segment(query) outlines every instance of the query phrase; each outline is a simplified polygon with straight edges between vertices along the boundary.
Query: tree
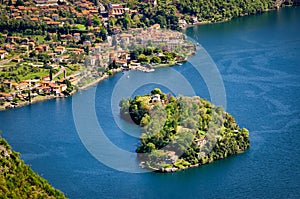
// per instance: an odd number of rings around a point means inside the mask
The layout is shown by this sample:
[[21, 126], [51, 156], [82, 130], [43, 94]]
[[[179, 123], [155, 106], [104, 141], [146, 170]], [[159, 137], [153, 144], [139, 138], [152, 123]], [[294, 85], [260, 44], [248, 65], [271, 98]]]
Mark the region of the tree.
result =
[[109, 25], [112, 27], [114, 27], [116, 23], [116, 19], [114, 17], [110, 17], [109, 20]]
[[116, 49], [117, 46], [117, 39], [115, 35], [112, 37], [112, 46], [115, 46]]
[[138, 50], [134, 50], [130, 52], [130, 56], [131, 60], [137, 60], [139, 56], [139, 51]]
[[128, 29], [130, 27], [131, 23], [131, 19], [129, 14], [127, 13], [125, 13], [123, 20], [123, 28]]
[[101, 37], [102, 41], [106, 41], [107, 39], [107, 31], [103, 26], [100, 28], [100, 32], [99, 36]]
[[100, 20], [98, 16], [96, 15], [95, 14], [92, 21], [95, 26], [99, 26], [100, 24]]
[[153, 48], [152, 47], [148, 47], [144, 49], [144, 54], [148, 56], [151, 56], [153, 53]]
[[157, 56], [155, 56], [151, 58], [151, 62], [153, 63], [160, 64], [161, 63], [161, 59]]
[[89, 55], [90, 53], [90, 47], [88, 46], [87, 45], [84, 49], [84, 50], [86, 53], [86, 55]]
[[142, 54], [138, 56], [138, 61], [141, 63], [149, 63], [150, 60], [149, 57], [145, 56], [147, 55]]
[[51, 37], [49, 33], [47, 31], [47, 34], [45, 38], [46, 41], [50, 41], [51, 39]]
[[49, 76], [51, 82], [53, 78], [53, 70], [52, 67], [49, 71]]
[[92, 26], [92, 22], [91, 18], [87, 18], [85, 25], [86, 25], [86, 26], [87, 31], [89, 27]]
[[158, 88], [154, 88], [151, 92], [152, 96], [153, 95], [157, 94], [162, 95], [162, 91]]
[[16, 6], [23, 6], [24, 5], [24, 1], [22, 0], [17, 0], [16, 2]]

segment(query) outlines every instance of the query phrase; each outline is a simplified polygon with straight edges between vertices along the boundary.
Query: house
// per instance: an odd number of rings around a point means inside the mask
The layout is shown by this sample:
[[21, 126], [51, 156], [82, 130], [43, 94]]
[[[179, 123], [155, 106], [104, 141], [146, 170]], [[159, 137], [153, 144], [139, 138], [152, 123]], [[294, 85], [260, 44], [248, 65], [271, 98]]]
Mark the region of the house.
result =
[[42, 46], [37, 46], [36, 48], [35, 46], [35, 51], [38, 53], [43, 53], [44, 49]]
[[50, 21], [45, 23], [48, 24], [46, 25], [58, 27], [61, 23], [61, 22]]
[[98, 6], [101, 13], [105, 12], [106, 10], [103, 4], [101, 3], [99, 3]]
[[23, 19], [23, 17], [19, 16], [15, 17], [16, 20], [22, 21]]
[[191, 18], [191, 22], [193, 23], [197, 23], [198, 22], [198, 18], [194, 16], [194, 17]]
[[67, 85], [65, 84], [61, 84], [60, 87], [60, 91], [62, 92], [66, 91], [67, 87]]
[[142, 65], [140, 63], [135, 61], [131, 61], [130, 63], [130, 67], [134, 67], [132, 68], [136, 67], [140, 67]]
[[54, 84], [52, 85], [51, 83], [50, 88], [51, 86], [51, 90], [54, 94], [55, 95], [59, 95], [61, 92], [60, 86]]
[[152, 95], [151, 98], [150, 103], [154, 103], [161, 102], [161, 99], [159, 94], [154, 94], [156, 95]]
[[46, 22], [52, 21], [52, 19], [48, 17], [43, 17], [43, 21]]
[[93, 33], [89, 33], [85, 36], [87, 36], [87, 39], [91, 41], [95, 39], [95, 34]]
[[33, 2], [37, 5], [35, 6], [40, 6], [41, 7], [45, 6], [58, 5], [57, 2], [59, 1], [55, 0], [34, 0]]
[[201, 138], [195, 140], [196, 144], [200, 147], [201, 147], [206, 144], [206, 141], [204, 135], [203, 137], [199, 137]]
[[97, 57], [95, 56], [87, 56], [85, 60], [84, 64], [86, 67], [89, 66], [95, 66], [97, 59]]
[[31, 41], [28, 43], [29, 47], [30, 50], [34, 49], [35, 45], [35, 43]]
[[4, 59], [6, 57], [4, 56], [8, 54], [7, 51], [3, 50], [2, 50], [0, 50], [0, 59]]
[[22, 44], [28, 44], [29, 40], [28, 38], [22, 38], [21, 41]]
[[34, 22], [38, 22], [39, 21], [37, 17], [32, 17], [34, 18], [30, 18], [30, 21]]
[[5, 50], [9, 52], [16, 50], [15, 49], [15, 45], [13, 44], [5, 44], [4, 47]]
[[29, 48], [29, 46], [27, 45], [21, 45], [20, 44], [19, 49], [24, 52], [28, 52]]
[[13, 99], [13, 95], [9, 93], [0, 93], [0, 96], [5, 98], [5, 100], [10, 101], [14, 100]]
[[29, 84], [25, 82], [22, 82], [18, 84], [18, 90], [24, 90], [29, 87]]
[[156, 7], [158, 5], [157, 0], [145, 0], [145, 3], [147, 3], [154, 7]]
[[149, 29], [156, 30], [160, 29], [160, 24], [155, 24], [150, 27], [149, 28]]
[[[48, 75], [41, 78], [43, 79], [41, 80], [46, 81], [50, 81], [50, 77]], [[50, 84], [44, 84], [44, 86], [48, 85]], [[43, 82], [42, 85], [43, 87]]]
[[16, 57], [11, 60], [13, 62], [19, 63], [23, 61], [23, 59], [19, 57]]
[[120, 37], [121, 41], [125, 43], [125, 44], [129, 44], [131, 40], [133, 37], [133, 35], [131, 34], [121, 34]]
[[12, 82], [8, 81], [10, 80], [5, 80], [4, 79], [3, 84], [6, 88], [11, 89]]
[[117, 59], [115, 63], [117, 63], [115, 64], [122, 67], [127, 68], [128, 66], [126, 61], [118, 60]]
[[42, 86], [42, 92], [47, 93], [45, 94], [50, 94], [52, 92], [52, 88], [48, 86], [44, 86], [43, 88]]
[[49, 50], [50, 46], [47, 44], [43, 44], [45, 45], [42, 45], [43, 50], [47, 52]]
[[7, 42], [10, 43], [12, 43], [17, 42], [18, 38], [19, 37], [12, 36], [8, 36], [7, 38]]
[[83, 42], [83, 46], [91, 46], [92, 45], [91, 41], [87, 40]]
[[120, 4], [113, 4], [109, 3], [108, 6], [108, 14], [111, 16], [120, 17], [118, 16], [123, 16], [123, 15], [125, 12], [129, 12], [130, 10], [129, 8], [125, 8]]
[[65, 53], [66, 49], [65, 47], [61, 46], [57, 46], [54, 51], [57, 55], [60, 55]]
[[71, 34], [67, 34], [66, 36], [66, 40], [70, 41], [71, 39], [72, 41], [73, 37]]
[[74, 33], [74, 36], [73, 37], [75, 41], [79, 41], [81, 38], [80, 33]]
[[187, 25], [187, 24], [186, 20], [182, 19], [180, 19], [179, 22], [179, 27], [182, 28], [186, 27]]

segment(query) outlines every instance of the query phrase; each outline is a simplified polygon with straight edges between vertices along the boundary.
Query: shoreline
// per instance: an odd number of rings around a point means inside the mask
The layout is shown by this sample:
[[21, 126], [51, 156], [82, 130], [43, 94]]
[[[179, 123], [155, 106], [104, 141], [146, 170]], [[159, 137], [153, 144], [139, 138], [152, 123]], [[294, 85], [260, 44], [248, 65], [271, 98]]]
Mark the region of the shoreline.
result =
[[[94, 86], [98, 84], [104, 80], [116, 74], [117, 73], [121, 72], [124, 70], [121, 68], [119, 68], [115, 69], [111, 69], [112, 75], [110, 75], [106, 74], [100, 77], [95, 79], [96, 80], [83, 86], [73, 90], [68, 96], [56, 96], [52, 94], [51, 95], [47, 95], [43, 97], [40, 96], [39, 98], [33, 98], [31, 102], [27, 101], [19, 102], [19, 104], [15, 106], [10, 108], [5, 108], [10, 105], [5, 104], [2, 106], [0, 106], [0, 111], [4, 111], [6, 110], [19, 108], [21, 107], [30, 105], [48, 100], [59, 98], [64, 98], [69, 97], [73, 95], [78, 92], [85, 90], [92, 86]], [[180, 62], [176, 62], [163, 64], [158, 64], [150, 67], [154, 70], [160, 68], [171, 67], [187, 62], [187, 59], [192, 56], [195, 55], [195, 51], [194, 53], [187, 55], [188, 58]], [[144, 72], [146, 71], [139, 70], [138, 71]], [[134, 69], [132, 70], [137, 70], [135, 69]], [[151, 71], [149, 72], [154, 72], [152, 71]]]
[[88, 84], [81, 87], [77, 90], [72, 91], [69, 96], [56, 96], [52, 94], [51, 95], [47, 95], [43, 97], [35, 98], [33, 98], [31, 102], [27, 101], [20, 102], [17, 106], [10, 108], [6, 108], [6, 106], [0, 106], [0, 111], [10, 110], [11, 109], [15, 109], [30, 105], [45, 101], [54, 99], [65, 98], [69, 97], [73, 95], [78, 92], [82, 91], [89, 88], [89, 87], [93, 86], [110, 77], [117, 73], [122, 71], [121, 67], [117, 69], [113, 69], [112, 72], [114, 74], [110, 75], [106, 74], [98, 78], [94, 81]]
[[298, 5], [283, 5], [285, 6], [281, 6], [277, 8], [270, 9], [264, 10], [260, 12], [258, 12], [254, 14], [245, 14], [240, 16], [234, 17], [230, 19], [226, 19], [219, 21], [214, 22], [210, 21], [205, 21], [197, 22], [190, 24], [188, 24], [184, 27], [180, 29], [183, 31], [187, 30], [186, 29], [200, 25], [215, 24], [228, 22], [234, 19], [237, 19], [243, 17], [255, 15], [261, 14], [272, 11], [275, 11], [282, 8], [289, 7], [294, 7]]
[[216, 160], [210, 161], [205, 162], [207, 163], [201, 164], [200, 163], [189, 165], [190, 166], [186, 166], [182, 168], [173, 167], [167, 168], [157, 168], [149, 167], [145, 167], [143, 168], [151, 170], [157, 173], [172, 173], [185, 170], [192, 168], [194, 168], [201, 167], [201, 166], [213, 163], [217, 161], [224, 160], [229, 157], [231, 157], [241, 154], [245, 153], [250, 147], [250, 145], [246, 150], [242, 151], [240, 151], [237, 153], [233, 155], [223, 158], [221, 158]]
[[[27, 101], [19, 102], [21, 103], [16, 106], [11, 108], [5, 108], [8, 106], [5, 104], [2, 106], [0, 106], [0, 111], [6, 111], [4, 110], [14, 109], [33, 104], [57, 98], [60, 98], [69, 97], [76, 93], [86, 89], [97, 84], [106, 79], [123, 70], [122, 68], [117, 68], [119, 69], [112, 69], [112, 75], [105, 74], [105, 75], [98, 78], [96, 80], [81, 87], [76, 90], [72, 91], [69, 96], [62, 96], [48, 95], [43, 97], [37, 98], [33, 98], [31, 102]], [[182, 31], [186, 31], [187, 28], [194, 27], [200, 25], [212, 24], [221, 23], [227, 22], [237, 18], [254, 15], [261, 14], [266, 13], [264, 12], [274, 11], [283, 8], [282, 6], [278, 8], [264, 10], [263, 12], [254, 14], [238, 16], [231, 19], [227, 19], [217, 22], [206, 21], [204, 22], [198, 22], [191, 24], [189, 24], [182, 28]], [[152, 65], [152, 69], [157, 69], [167, 67], [172, 67], [179, 64], [187, 61], [187, 59], [180, 62], [178, 62], [166, 64], [160, 64], [153, 66]], [[194, 55], [196, 54], [190, 54], [192, 55], [188, 55], [189, 58]], [[290, 6], [283, 6], [286, 7], [292, 7]]]

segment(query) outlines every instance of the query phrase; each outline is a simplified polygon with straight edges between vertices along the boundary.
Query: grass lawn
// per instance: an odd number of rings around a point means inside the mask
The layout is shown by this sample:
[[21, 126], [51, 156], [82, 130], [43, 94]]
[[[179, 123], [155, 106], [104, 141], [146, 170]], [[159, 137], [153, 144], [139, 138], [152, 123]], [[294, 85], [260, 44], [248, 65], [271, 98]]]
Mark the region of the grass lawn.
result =
[[31, 73], [25, 76], [19, 76], [20, 80], [26, 80], [33, 79], [37, 76], [39, 76], [41, 79], [44, 75], [45, 76], [49, 75], [49, 70], [42, 70], [40, 71], [35, 73]]
[[44, 43], [45, 39], [44, 41], [44, 36], [38, 35], [36, 36], [35, 37], [36, 40], [39, 44]]
[[76, 24], [74, 27], [74, 29], [83, 30], [83, 31], [87, 29], [86, 28], [84, 25], [80, 24]]

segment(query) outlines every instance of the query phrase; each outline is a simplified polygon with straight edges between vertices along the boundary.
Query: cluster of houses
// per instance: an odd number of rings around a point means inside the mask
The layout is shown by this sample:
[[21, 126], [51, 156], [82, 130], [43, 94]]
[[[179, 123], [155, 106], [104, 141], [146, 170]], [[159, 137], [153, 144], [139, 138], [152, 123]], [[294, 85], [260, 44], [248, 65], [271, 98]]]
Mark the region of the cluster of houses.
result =
[[[186, 41], [186, 36], [182, 33], [169, 30], [161, 30], [159, 24], [156, 24], [146, 29], [140, 28], [132, 28], [125, 32], [108, 37], [108, 42], [99, 44], [95, 47], [91, 48], [92, 55], [86, 57], [85, 66], [98, 66], [107, 67], [109, 63], [115, 62], [118, 66], [127, 67], [136, 66], [136, 60], [132, 60], [130, 56], [130, 51], [126, 49], [133, 44], [137, 47], [147, 47], [150, 43], [155, 47], [160, 47], [167, 51], [172, 51], [180, 47], [187, 54], [193, 54], [194, 45], [191, 43]], [[166, 55], [158, 52], [157, 56], [161, 57]], [[114, 44], [113, 39], [115, 42]]]
[[[98, 1], [95, 5], [94, 1], [84, 0], [74, 0], [72, 4], [74, 5], [70, 7], [70, 2], [63, 0], [41, 0], [25, 1], [23, 6], [16, 6], [17, 0], [12, 0], [12, 4], [10, 7], [10, 18], [14, 18], [18, 20], [22, 20], [26, 19], [30, 21], [39, 23], [43, 22], [49, 26], [63, 26], [67, 22], [71, 24], [71, 18], [77, 18], [83, 17], [88, 18], [92, 18], [96, 15], [104, 22], [108, 21], [109, 17], [113, 17], [117, 18], [123, 16], [125, 12], [130, 13], [137, 13], [137, 10], [132, 10], [126, 7], [121, 4], [114, 4], [110, 3], [105, 6]], [[157, 0], [147, 0], [145, 3], [155, 6], [157, 5]], [[59, 15], [60, 11], [61, 12], [69, 13], [71, 17], [67, 18]]]
[[[24, 57], [28, 57], [31, 53], [35, 55], [43, 54], [48, 56], [50, 63], [58, 65], [71, 63], [73, 57], [82, 57], [79, 61], [85, 69], [79, 73], [68, 78], [71, 83], [78, 85], [78, 79], [94, 78], [98, 78], [104, 74], [108, 69], [110, 64], [114, 63], [118, 67], [122, 67], [128, 69], [136, 67], [140, 67], [140, 63], [130, 58], [130, 52], [127, 48], [133, 44], [146, 47], [151, 43], [151, 45], [162, 47], [167, 51], [172, 51], [178, 47], [192, 51], [193, 44], [187, 42], [184, 34], [168, 30], [161, 30], [159, 24], [156, 24], [147, 29], [139, 28], [132, 28], [127, 31], [121, 31], [121, 29], [115, 28], [112, 36], [107, 36], [107, 42], [97, 43], [95, 33], [98, 31], [96, 26], [92, 27], [89, 32], [83, 34], [79, 31], [68, 34], [59, 35], [59, 40], [52, 40], [58, 37], [58, 33], [48, 33], [51, 38], [51, 42], [46, 41], [42, 42], [35, 41], [34, 37], [18, 36], [11, 36], [7, 34], [2, 34], [2, 38], [5, 42], [0, 47], [0, 66], [4, 63], [1, 60], [12, 62], [22, 62]], [[61, 17], [60, 13], [65, 11], [71, 14], [74, 18], [79, 17], [83, 17], [87, 18], [97, 15], [102, 21], [107, 22], [110, 16], [117, 18], [127, 13], [133, 13], [137, 11], [124, 7], [120, 4], [108, 4], [106, 7], [99, 2], [95, 3], [87, 0], [73, 0], [74, 6], [68, 6], [69, 2], [62, 0], [43, 0], [25, 1], [23, 6], [15, 6], [16, 0], [12, 0], [9, 17], [18, 20], [28, 20], [39, 23], [45, 23], [49, 26], [63, 26], [65, 22], [70, 22], [70, 18]], [[12, 92], [8, 93], [0, 93], [0, 101], [5, 101], [10, 102], [17, 98], [21, 100], [29, 100], [28, 93], [30, 93], [32, 98], [41, 95], [47, 95], [52, 94], [59, 97], [67, 88], [63, 81], [53, 81], [48, 78], [40, 78], [42, 79], [24, 80], [18, 83], [7, 80], [0, 83]], [[157, 0], [148, 0], [143, 3], [147, 3], [157, 6]], [[84, 42], [77, 43], [84, 38]], [[165, 56], [161, 53], [156, 56]]]
[[[67, 86], [63, 81], [51, 82], [53, 81], [43, 81], [35, 79], [33, 80], [23, 80], [19, 83], [14, 82], [7, 80], [4, 81], [3, 84], [6, 88], [11, 90], [11, 92], [9, 93], [0, 93], [0, 99], [3, 103], [4, 101], [8, 102], [12, 102], [17, 98], [19, 102], [19, 100], [24, 101], [28, 101], [38, 96], [39, 95], [47, 95], [52, 94], [56, 96], [62, 95], [65, 90], [66, 92]], [[10, 107], [13, 104], [9, 104]]]
[[[58, 42], [44, 43], [39, 45], [38, 46], [36, 40], [25, 37], [13, 36], [7, 36], [7, 34], [2, 34], [2, 38], [7, 42], [0, 46], [0, 59], [8, 58], [9, 54], [18, 54], [29, 55], [32, 51], [36, 55], [44, 53], [47, 54], [50, 59], [49, 61], [58, 63], [63, 62], [67, 62], [71, 53], [76, 55], [85, 53], [84, 46], [77, 48], [67, 48], [64, 44], [65, 38], [72, 37], [70, 38], [76, 37], [76, 33], [74, 35], [62, 35], [62, 42]], [[18, 56], [12, 57], [12, 61], [16, 62], [20, 62], [23, 60]], [[80, 33], [79, 36], [80, 38]]]

